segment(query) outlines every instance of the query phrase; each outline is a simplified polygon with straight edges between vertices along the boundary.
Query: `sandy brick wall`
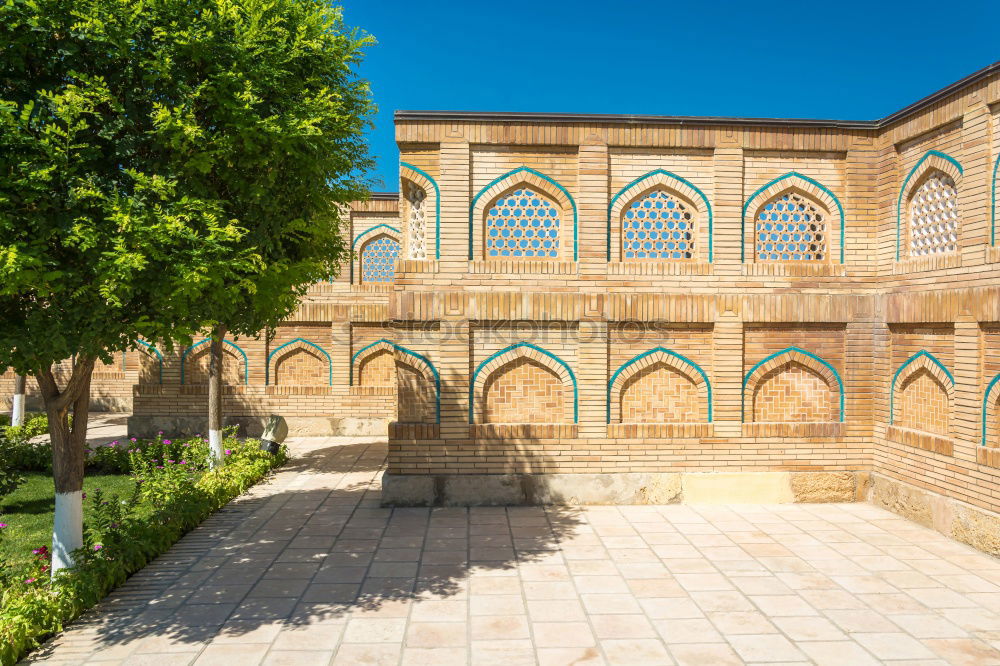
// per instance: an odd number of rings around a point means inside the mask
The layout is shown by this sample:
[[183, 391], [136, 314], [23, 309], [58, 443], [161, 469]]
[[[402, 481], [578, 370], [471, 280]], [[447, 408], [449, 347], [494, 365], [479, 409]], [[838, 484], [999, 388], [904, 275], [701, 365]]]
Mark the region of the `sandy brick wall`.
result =
[[[882, 124], [696, 120], [571, 120], [474, 115], [455, 118], [403, 117], [396, 122], [403, 202], [384, 197], [351, 207], [346, 233], [352, 243], [382, 223], [397, 229], [403, 252], [391, 284], [364, 284], [357, 261], [332, 282], [317, 284], [298, 313], [269, 340], [237, 341], [248, 355], [248, 382], [229, 366], [228, 409], [255, 415], [279, 408], [296, 413], [399, 419], [390, 441], [389, 471], [396, 474], [678, 471], [871, 471], [984, 508], [1000, 511], [1000, 388], [988, 393], [1000, 366], [1000, 251], [993, 243], [994, 167], [1000, 154], [1000, 76], [992, 74]], [[559, 257], [543, 259], [487, 256], [485, 240], [492, 202], [526, 186], [559, 209]], [[693, 257], [681, 259], [627, 260], [621, 228], [631, 205], [656, 192], [682, 204], [693, 221]], [[818, 261], [757, 260], [755, 217], [769, 205], [785, 200], [822, 215], [825, 251]], [[135, 382], [136, 413], [168, 414], [203, 408], [204, 396], [197, 382], [181, 384], [178, 358], [168, 357], [160, 384], [157, 364], [102, 369], [109, 387]], [[938, 172], [953, 180], [959, 222], [953, 251], [910, 257], [912, 198]], [[421, 188], [423, 256], [407, 259], [412, 238], [406, 188]]]

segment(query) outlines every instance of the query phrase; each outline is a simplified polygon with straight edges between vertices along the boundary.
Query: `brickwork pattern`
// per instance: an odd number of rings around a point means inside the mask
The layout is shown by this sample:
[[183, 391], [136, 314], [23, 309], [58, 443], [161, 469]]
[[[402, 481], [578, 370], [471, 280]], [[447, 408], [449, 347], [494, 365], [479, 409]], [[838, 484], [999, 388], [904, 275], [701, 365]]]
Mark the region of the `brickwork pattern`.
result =
[[[1000, 250], [991, 245], [990, 177], [1000, 149], [1000, 77], [996, 73], [957, 88], [879, 128], [768, 124], [617, 120], [568, 122], [535, 118], [399, 119], [396, 128], [402, 159], [427, 172], [441, 189], [438, 201], [425, 186], [425, 239], [429, 241], [435, 204], [441, 209], [440, 260], [414, 257], [399, 261], [394, 284], [364, 285], [358, 267], [315, 289], [289, 325], [318, 324], [336, 333], [336, 344], [316, 339], [334, 358], [334, 387], [264, 386], [267, 343], [245, 347], [251, 359], [250, 387], [233, 387], [227, 404], [249, 411], [282, 408], [329, 415], [394, 414], [402, 380], [379, 386], [349, 385], [352, 355], [382, 337], [423, 354], [441, 371], [441, 428], [409, 428], [390, 443], [389, 469], [394, 473], [583, 472], [774, 470], [870, 470], [994, 511], [1000, 510], [1000, 470], [981, 455], [984, 385], [1000, 371], [1000, 335], [990, 331], [1000, 319]], [[572, 384], [563, 378], [562, 422], [556, 427], [495, 427], [480, 414], [488, 409], [472, 375], [485, 359], [522, 340], [547, 350], [575, 372], [580, 419], [571, 424]], [[713, 423], [608, 423], [608, 380], [625, 362], [657, 346], [685, 356], [704, 370], [712, 387]], [[482, 256], [487, 204], [522, 185], [560, 205], [560, 257], [510, 261]], [[622, 261], [622, 213], [637, 197], [659, 188], [681, 197], [695, 219], [694, 257], [687, 261]], [[791, 192], [826, 211], [824, 261], [755, 261], [755, 217], [763, 204]], [[933, 354], [953, 375], [946, 435], [909, 427], [935, 427], [891, 413], [893, 373], [921, 349]], [[936, 169], [951, 178], [960, 219], [954, 251], [911, 258], [909, 248], [910, 200]], [[743, 390], [745, 376], [756, 363], [791, 346], [804, 350], [832, 366], [844, 385], [841, 397], [818, 363], [801, 363], [826, 381], [826, 401], [766, 407], [760, 394], [788, 379], [790, 396], [815, 379], [800, 369]], [[136, 409], [202, 410], [203, 396], [177, 390], [178, 367], [167, 359], [163, 387], [139, 384]], [[409, 214], [394, 201], [376, 199], [352, 207], [349, 240], [380, 222], [405, 230]], [[573, 210], [578, 214], [576, 260], [569, 242]], [[801, 412], [808, 405], [826, 405], [827, 416]], [[896, 392], [921, 388], [903, 376]], [[548, 421], [551, 413], [512, 416]], [[793, 417], [827, 421], [757, 421]], [[987, 413], [988, 439], [997, 419]], [[843, 398], [844, 422], [833, 408]], [[620, 395], [611, 401], [612, 412], [621, 407]], [[396, 353], [392, 372], [401, 373]]]
[[520, 424], [541, 423], [564, 423], [566, 395], [562, 380], [551, 370], [533, 359], [522, 357], [511, 361], [487, 378], [482, 395], [484, 422]]
[[326, 386], [330, 384], [329, 369], [329, 364], [326, 358], [316, 351], [307, 347], [300, 347], [280, 356], [275, 363], [274, 385]]
[[949, 422], [950, 408], [947, 388], [925, 368], [920, 368], [900, 383], [896, 402], [898, 413], [893, 422], [899, 426], [944, 435], [949, 434]]
[[839, 417], [838, 390], [812, 369], [796, 362], [787, 362], [782, 366], [769, 372], [758, 382], [753, 397], [753, 421], [758, 422], [796, 422], [803, 423], [836, 421]]
[[381, 349], [360, 359], [357, 370], [358, 386], [396, 386], [396, 363], [393, 353], [386, 349]]
[[433, 423], [436, 419], [436, 402], [435, 387], [432, 379], [425, 376], [423, 372], [405, 361], [397, 360], [395, 365], [397, 385], [397, 400], [398, 408], [397, 421], [401, 423]]
[[620, 411], [622, 423], [690, 423], [707, 421], [705, 401], [701, 396], [694, 379], [685, 375], [663, 362], [659, 362], [642, 370], [629, 378], [621, 391], [621, 407]]
[[[188, 354], [185, 360], [185, 384], [207, 384], [210, 359], [210, 342], [202, 344]], [[227, 385], [237, 385], [244, 384], [246, 379], [244, 359], [241, 354], [230, 346], [223, 344], [223, 359], [222, 382]]]

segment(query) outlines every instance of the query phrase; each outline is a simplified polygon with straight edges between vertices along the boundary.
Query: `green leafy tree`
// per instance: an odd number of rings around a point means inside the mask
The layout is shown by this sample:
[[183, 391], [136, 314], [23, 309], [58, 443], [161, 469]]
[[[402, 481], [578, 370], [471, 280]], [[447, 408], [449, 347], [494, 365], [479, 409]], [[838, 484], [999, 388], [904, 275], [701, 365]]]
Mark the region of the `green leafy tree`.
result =
[[[72, 564], [72, 551], [82, 544], [81, 496], [91, 377], [95, 362], [136, 345], [136, 339], [189, 342], [199, 330], [247, 332], [290, 313], [308, 283], [335, 272], [346, 251], [338, 233], [338, 203], [362, 194], [359, 177], [370, 164], [361, 135], [371, 108], [367, 87], [350, 73], [367, 40], [344, 29], [339, 11], [318, 0], [0, 0], [0, 365], [36, 378], [50, 422], [56, 495], [53, 571]], [[52, 367], [73, 358], [71, 375], [61, 386]], [[250, 305], [250, 313], [237, 317], [232, 311]]]
[[346, 203], [368, 196], [363, 177], [372, 164], [364, 134], [374, 109], [367, 82], [357, 78], [353, 71], [370, 39], [344, 27], [340, 11], [321, 0], [270, 0], [266, 2], [209, 2], [214, 11], [195, 16], [183, 2], [170, 32], [162, 37], [163, 62], [170, 62], [167, 76], [180, 93], [176, 103], [158, 105], [153, 132], [165, 150], [163, 168], [187, 196], [216, 203], [225, 217], [236, 221], [245, 231], [238, 245], [261, 259], [251, 270], [211, 275], [213, 287], [200, 304], [210, 332], [208, 435], [216, 461], [221, 459], [223, 339], [227, 336], [254, 336], [271, 329], [294, 312], [309, 286], [336, 273], [349, 252], [339, 224]]

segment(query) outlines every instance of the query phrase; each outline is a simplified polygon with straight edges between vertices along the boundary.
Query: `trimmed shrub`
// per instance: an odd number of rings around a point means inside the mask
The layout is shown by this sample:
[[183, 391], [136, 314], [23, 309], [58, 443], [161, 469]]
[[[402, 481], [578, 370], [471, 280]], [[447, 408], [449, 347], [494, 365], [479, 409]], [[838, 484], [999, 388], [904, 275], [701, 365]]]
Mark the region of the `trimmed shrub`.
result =
[[[34, 550], [35, 558], [29, 567], [0, 574], [0, 666], [11, 665], [93, 605], [215, 511], [251, 487], [288, 458], [284, 446], [276, 456], [260, 450], [258, 440], [239, 441], [230, 435], [226, 440], [226, 464], [212, 471], [205, 470], [208, 455], [207, 444], [202, 438], [173, 441], [136, 442], [122, 454], [106, 454], [120, 464], [121, 455], [128, 456], [128, 464], [137, 482], [135, 491], [128, 497], [107, 496], [97, 491], [84, 500], [92, 506], [85, 528], [85, 546], [75, 553], [76, 567], [58, 573], [53, 580], [49, 575], [49, 551], [44, 547]], [[186, 457], [176, 456], [175, 451], [183, 452]]]

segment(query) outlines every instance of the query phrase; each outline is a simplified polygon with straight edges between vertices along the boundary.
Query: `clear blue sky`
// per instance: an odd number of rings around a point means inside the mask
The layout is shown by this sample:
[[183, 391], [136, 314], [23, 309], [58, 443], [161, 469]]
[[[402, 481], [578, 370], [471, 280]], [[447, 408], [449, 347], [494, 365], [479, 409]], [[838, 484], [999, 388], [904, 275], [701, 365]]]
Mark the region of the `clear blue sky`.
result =
[[379, 110], [370, 142], [379, 162], [374, 190], [397, 190], [398, 152], [394, 143], [393, 114], [395, 110], [456, 110], [869, 119], [882, 117], [1000, 58], [1000, 0], [789, 2], [707, 2], [552, 0], [508, 4], [470, 0], [417, 2], [395, 0], [344, 0], [345, 21], [377, 37], [359, 73], [370, 81]]

